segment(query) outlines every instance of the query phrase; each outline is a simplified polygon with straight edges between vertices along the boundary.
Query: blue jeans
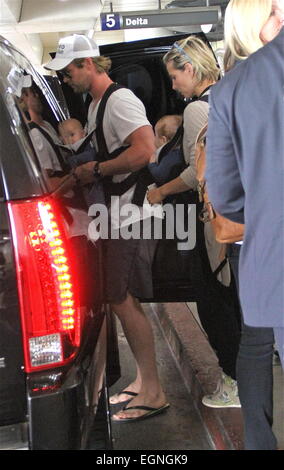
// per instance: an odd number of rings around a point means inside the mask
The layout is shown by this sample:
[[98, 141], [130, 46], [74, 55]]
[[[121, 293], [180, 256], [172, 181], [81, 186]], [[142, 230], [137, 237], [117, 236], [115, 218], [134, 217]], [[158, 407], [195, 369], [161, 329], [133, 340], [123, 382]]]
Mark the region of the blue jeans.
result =
[[[273, 328], [252, 327], [248, 326], [243, 323], [241, 339], [237, 361], [237, 381], [244, 422], [245, 446], [245, 450], [273, 450], [277, 448], [277, 442], [274, 434], [272, 430], [273, 418], [273, 367], [274, 333]], [[234, 275], [237, 287], [238, 289], [238, 271], [239, 255], [241, 246], [236, 244], [229, 246], [228, 255]]]

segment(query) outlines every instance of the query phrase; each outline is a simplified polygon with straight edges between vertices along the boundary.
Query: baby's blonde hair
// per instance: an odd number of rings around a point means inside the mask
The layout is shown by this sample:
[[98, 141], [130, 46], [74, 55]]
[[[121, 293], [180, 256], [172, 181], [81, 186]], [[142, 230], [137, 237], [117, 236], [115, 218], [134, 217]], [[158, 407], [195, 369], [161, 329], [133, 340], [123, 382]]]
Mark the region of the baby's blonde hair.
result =
[[224, 62], [225, 70], [229, 70], [233, 65], [236, 60], [243, 60], [263, 46], [263, 44], [260, 38], [260, 33], [262, 28], [268, 19], [270, 15], [272, 7], [272, 0], [231, 0], [226, 8], [224, 24], [225, 48]]
[[58, 126], [58, 130], [60, 131], [64, 129], [65, 126], [66, 128], [66, 124], [72, 123], [75, 124], [80, 127], [80, 130], [84, 130], [84, 129], [80, 121], [74, 118], [69, 118], [63, 121], [59, 122]]
[[182, 116], [178, 115], [165, 115], [157, 121], [155, 128], [157, 129], [157, 133], [159, 137], [166, 137], [167, 141], [171, 140], [174, 136], [176, 133], [178, 128], [182, 123]]
[[164, 56], [163, 60], [165, 64], [169, 63], [171, 61], [176, 69], [183, 69], [186, 63], [191, 63], [195, 75], [199, 83], [201, 83], [205, 80], [215, 81], [218, 79], [220, 71], [213, 54], [210, 49], [202, 40], [195, 36], [189, 36], [189, 37], [176, 43], [177, 47], [173, 46], [171, 50]]

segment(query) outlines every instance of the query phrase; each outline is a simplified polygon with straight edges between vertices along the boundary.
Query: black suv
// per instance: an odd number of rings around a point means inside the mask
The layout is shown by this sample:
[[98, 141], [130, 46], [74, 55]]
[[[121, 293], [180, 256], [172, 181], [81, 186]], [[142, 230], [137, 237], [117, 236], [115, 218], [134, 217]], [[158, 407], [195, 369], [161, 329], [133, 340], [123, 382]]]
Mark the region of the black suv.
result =
[[[107, 400], [107, 389], [119, 376], [119, 363], [117, 355], [115, 327], [112, 316], [103, 306], [103, 280], [100, 242], [90, 242], [88, 235], [89, 216], [75, 189], [66, 190], [72, 177], [58, 165], [55, 153], [45, 134], [31, 126], [31, 116], [25, 107], [22, 97], [23, 90], [32, 89], [34, 102], [41, 114], [44, 133], [53, 134], [61, 120], [66, 119], [47, 83], [36, 71], [23, 55], [2, 38], [0, 42], [0, 58], [1, 66], [0, 89], [1, 126], [0, 137], [0, 321], [0, 449], [19, 448], [42, 449], [76, 449], [89, 447], [89, 435], [92, 430], [92, 447], [108, 448], [112, 445]], [[52, 173], [48, 159], [55, 167]]]

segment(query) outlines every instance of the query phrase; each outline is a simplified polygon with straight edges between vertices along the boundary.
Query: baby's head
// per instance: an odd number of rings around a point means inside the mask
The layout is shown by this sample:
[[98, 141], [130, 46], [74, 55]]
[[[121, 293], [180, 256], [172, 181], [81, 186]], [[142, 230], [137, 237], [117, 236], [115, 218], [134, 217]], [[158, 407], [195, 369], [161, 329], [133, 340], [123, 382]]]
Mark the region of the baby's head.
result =
[[165, 115], [157, 121], [154, 129], [155, 135], [155, 144], [157, 148], [158, 148], [170, 141], [176, 133], [178, 128], [182, 123], [182, 117], [178, 115]]
[[74, 144], [84, 137], [85, 137], [85, 132], [81, 123], [76, 119], [72, 118], [61, 122], [58, 127], [59, 132], [62, 142], [66, 145]]

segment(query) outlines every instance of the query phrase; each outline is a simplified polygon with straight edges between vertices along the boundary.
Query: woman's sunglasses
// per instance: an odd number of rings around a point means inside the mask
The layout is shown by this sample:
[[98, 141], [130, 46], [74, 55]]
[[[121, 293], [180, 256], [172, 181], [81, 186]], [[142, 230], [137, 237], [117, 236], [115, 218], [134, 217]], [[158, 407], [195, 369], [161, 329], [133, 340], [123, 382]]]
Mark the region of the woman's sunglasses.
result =
[[172, 49], [177, 49], [180, 54], [186, 57], [189, 63], [192, 64], [192, 60], [189, 56], [180, 45], [178, 42], [175, 42], [172, 47]]

